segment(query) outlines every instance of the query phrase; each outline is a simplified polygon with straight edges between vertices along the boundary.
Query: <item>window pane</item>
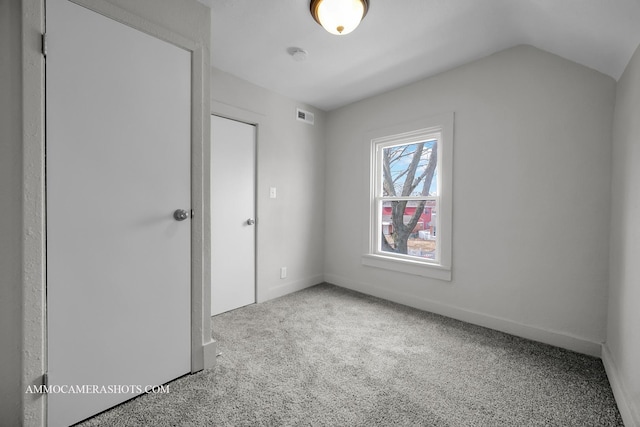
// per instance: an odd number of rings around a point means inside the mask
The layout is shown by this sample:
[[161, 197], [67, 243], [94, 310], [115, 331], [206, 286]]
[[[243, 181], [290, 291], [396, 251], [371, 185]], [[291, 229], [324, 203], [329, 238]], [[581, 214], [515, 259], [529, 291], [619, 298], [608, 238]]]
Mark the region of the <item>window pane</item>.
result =
[[432, 260], [436, 260], [436, 226], [437, 204], [433, 199], [426, 201], [381, 201], [381, 251], [392, 253], [404, 254]]
[[383, 148], [382, 161], [383, 196], [437, 196], [437, 175], [436, 171], [437, 155], [437, 139], [422, 142]]

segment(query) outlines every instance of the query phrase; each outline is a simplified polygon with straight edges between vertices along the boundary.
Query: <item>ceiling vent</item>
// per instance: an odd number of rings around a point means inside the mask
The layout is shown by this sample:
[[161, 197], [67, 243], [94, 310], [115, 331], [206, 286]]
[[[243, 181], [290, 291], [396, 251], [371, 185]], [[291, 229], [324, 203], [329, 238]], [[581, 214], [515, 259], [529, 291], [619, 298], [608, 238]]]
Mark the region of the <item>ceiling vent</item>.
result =
[[314, 125], [314, 114], [310, 112], [297, 108], [296, 111], [296, 120], [301, 121], [311, 125]]

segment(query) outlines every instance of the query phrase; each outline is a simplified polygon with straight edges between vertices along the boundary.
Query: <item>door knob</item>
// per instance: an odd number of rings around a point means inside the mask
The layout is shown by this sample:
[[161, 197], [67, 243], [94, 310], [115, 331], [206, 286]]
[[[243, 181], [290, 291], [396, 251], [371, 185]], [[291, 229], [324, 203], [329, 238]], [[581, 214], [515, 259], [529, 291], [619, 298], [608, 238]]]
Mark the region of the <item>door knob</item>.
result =
[[249, 220], [248, 218], [246, 222], [247, 224], [248, 225], [253, 225], [255, 224], [255, 220], [251, 218], [249, 218]]
[[177, 209], [173, 214], [174, 219], [178, 221], [182, 221], [188, 218], [189, 217], [189, 213], [185, 210], [181, 209]]

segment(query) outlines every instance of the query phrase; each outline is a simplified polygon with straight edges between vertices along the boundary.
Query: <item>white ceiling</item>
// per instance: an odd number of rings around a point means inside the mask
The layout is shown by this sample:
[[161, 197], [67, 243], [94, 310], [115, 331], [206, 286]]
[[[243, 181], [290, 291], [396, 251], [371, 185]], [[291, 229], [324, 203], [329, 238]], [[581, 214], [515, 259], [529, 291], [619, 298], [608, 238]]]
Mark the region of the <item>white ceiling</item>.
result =
[[[529, 44], [587, 66], [618, 79], [640, 41], [640, 0], [370, 0], [369, 12], [358, 28], [350, 35], [336, 36], [328, 33], [314, 21], [309, 12], [309, 0], [199, 0], [212, 8], [212, 66], [265, 88], [324, 110], [330, 110], [367, 97], [432, 75], [515, 45]], [[299, 47], [309, 51], [307, 61], [297, 62], [286, 52], [289, 47]]]

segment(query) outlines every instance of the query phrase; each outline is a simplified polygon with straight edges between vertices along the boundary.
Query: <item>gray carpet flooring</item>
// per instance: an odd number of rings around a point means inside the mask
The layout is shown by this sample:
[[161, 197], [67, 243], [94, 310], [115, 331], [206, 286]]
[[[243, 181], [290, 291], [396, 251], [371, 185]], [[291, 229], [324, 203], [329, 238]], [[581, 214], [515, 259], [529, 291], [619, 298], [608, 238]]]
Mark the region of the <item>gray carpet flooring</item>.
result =
[[322, 284], [269, 302], [245, 307], [213, 318], [214, 334], [221, 352], [216, 368], [172, 381], [169, 394], [143, 395], [87, 421], [82, 426], [494, 426], [623, 426], [602, 364], [599, 359], [512, 336], [346, 290], [327, 284]]

